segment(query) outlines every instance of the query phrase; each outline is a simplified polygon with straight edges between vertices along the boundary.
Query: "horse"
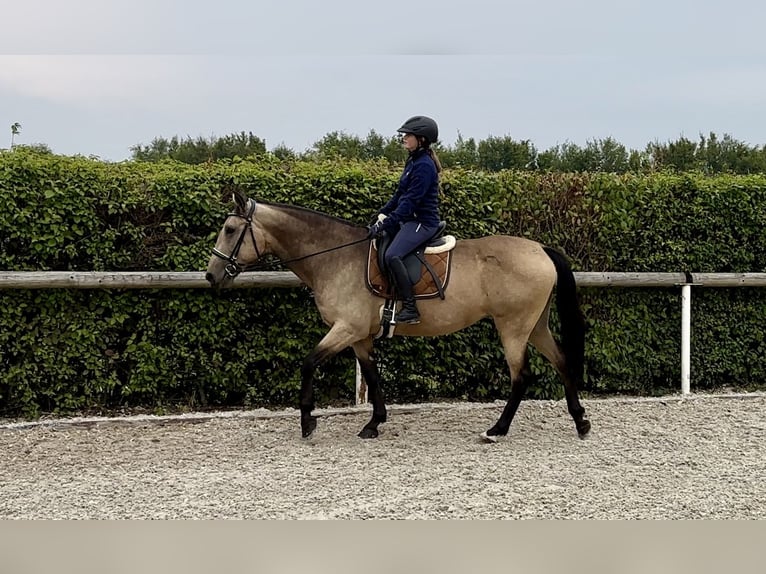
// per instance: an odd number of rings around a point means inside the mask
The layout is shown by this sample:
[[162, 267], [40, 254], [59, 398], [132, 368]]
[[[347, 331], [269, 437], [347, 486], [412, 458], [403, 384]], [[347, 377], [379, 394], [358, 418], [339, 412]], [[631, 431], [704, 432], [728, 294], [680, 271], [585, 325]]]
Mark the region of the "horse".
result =
[[[550, 361], [563, 381], [567, 406], [579, 437], [585, 438], [592, 427], [579, 400], [578, 386], [583, 382], [585, 323], [578, 299], [573, 271], [562, 253], [529, 239], [502, 234], [457, 241], [452, 254], [452, 270], [444, 298], [419, 300], [420, 324], [396, 324], [395, 336], [437, 336], [456, 332], [490, 316], [500, 337], [511, 378], [510, 397], [495, 425], [480, 434], [481, 440], [491, 443], [506, 435], [526, 390], [529, 376], [528, 342]], [[373, 416], [357, 435], [365, 440], [379, 437], [379, 425], [388, 419], [379, 372], [373, 352], [373, 343], [380, 329], [381, 298], [372, 293], [365, 281], [366, 265], [370, 244], [365, 227], [304, 207], [262, 201], [257, 202], [236, 189], [233, 194], [235, 208], [226, 218], [210, 257], [205, 276], [212, 288], [223, 288], [268, 253], [279, 258], [313, 293], [314, 302], [329, 330], [304, 360], [301, 367], [300, 416], [302, 438], [310, 438], [317, 427], [313, 380], [315, 369], [324, 361], [350, 346], [354, 351], [367, 387]], [[548, 325], [554, 294], [561, 325], [561, 344], [555, 340]]]

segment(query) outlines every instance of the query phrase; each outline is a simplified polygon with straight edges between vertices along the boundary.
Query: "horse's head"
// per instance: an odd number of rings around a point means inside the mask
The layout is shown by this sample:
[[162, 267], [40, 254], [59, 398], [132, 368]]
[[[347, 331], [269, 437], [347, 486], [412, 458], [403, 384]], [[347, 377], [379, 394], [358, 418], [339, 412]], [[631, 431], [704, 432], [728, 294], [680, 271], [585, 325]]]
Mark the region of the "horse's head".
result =
[[256, 262], [263, 254], [263, 237], [260, 238], [260, 250], [258, 235], [255, 224], [255, 217], [257, 205], [254, 199], [248, 199], [240, 190], [235, 190], [233, 194], [235, 205], [235, 210], [227, 215], [224, 225], [219, 234], [207, 267], [206, 280], [214, 287], [224, 287], [249, 266]]

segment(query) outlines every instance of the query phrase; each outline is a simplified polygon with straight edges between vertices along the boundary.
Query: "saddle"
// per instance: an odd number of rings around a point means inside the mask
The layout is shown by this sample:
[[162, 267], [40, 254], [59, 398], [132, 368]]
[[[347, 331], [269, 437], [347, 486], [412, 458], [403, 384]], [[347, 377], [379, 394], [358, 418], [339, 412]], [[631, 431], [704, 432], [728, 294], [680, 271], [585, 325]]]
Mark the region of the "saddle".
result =
[[[450, 235], [443, 235], [447, 222], [441, 221], [435, 236], [424, 245], [403, 260], [413, 287], [413, 293], [416, 299], [425, 299], [439, 297], [444, 300], [444, 293], [448, 284], [451, 264], [451, 252], [456, 244], [456, 239]], [[391, 300], [394, 296], [391, 279], [385, 266], [384, 254], [392, 240], [392, 236], [385, 235], [371, 242], [367, 261], [366, 280], [367, 287], [374, 295]]]

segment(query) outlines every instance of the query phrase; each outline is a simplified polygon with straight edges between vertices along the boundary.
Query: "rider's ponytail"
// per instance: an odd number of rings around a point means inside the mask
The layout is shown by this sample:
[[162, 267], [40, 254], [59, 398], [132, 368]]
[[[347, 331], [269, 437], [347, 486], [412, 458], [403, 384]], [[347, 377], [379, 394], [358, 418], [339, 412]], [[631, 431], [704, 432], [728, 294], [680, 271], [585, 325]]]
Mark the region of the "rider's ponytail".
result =
[[442, 173], [442, 166], [439, 159], [437, 155], [431, 147], [431, 143], [426, 137], [422, 136], [418, 136], [417, 139], [418, 139], [419, 147], [425, 150], [436, 166], [437, 174]]
[[426, 149], [429, 156], [430, 156], [434, 163], [436, 167], [437, 173], [441, 173], [442, 171], [442, 166], [439, 160], [437, 154], [430, 147]]

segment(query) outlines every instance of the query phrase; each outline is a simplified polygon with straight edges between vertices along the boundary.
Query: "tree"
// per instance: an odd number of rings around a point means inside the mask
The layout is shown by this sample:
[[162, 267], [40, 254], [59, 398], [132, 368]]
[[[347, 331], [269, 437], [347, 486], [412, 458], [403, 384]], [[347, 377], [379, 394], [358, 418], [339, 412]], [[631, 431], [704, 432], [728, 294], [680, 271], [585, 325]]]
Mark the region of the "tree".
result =
[[383, 149], [383, 155], [391, 164], [402, 164], [406, 160], [408, 152], [406, 150], [403, 146], [401, 140], [397, 137], [393, 136], [388, 139]]
[[710, 174], [727, 172], [740, 174], [755, 173], [764, 173], [766, 169], [766, 146], [762, 149], [757, 146], [751, 146], [735, 139], [730, 134], [724, 134], [721, 139], [712, 131], [707, 136], [700, 134], [698, 143], [693, 142], [684, 137], [664, 144], [656, 142], [647, 145], [647, 154], [651, 160], [652, 166], [656, 169], [670, 169], [678, 171], [700, 170]]
[[43, 143], [34, 143], [32, 144], [16, 144], [13, 149], [16, 151], [28, 151], [40, 155], [51, 155], [54, 153], [51, 149], [47, 144]]
[[272, 149], [271, 153], [276, 157], [281, 160], [294, 160], [297, 158], [297, 154], [290, 148], [289, 148], [283, 143], [282, 143]]
[[719, 139], [715, 133], [710, 132], [707, 138], [701, 134], [700, 143], [697, 148], [697, 158], [700, 168], [707, 173], [713, 173], [730, 172], [742, 174], [764, 171], [763, 159], [758, 148], [749, 146], [745, 143], [734, 139], [730, 134], [725, 134]]
[[697, 144], [682, 136], [679, 140], [665, 144], [655, 142], [648, 144], [646, 151], [651, 159], [653, 167], [658, 170], [665, 169], [672, 169], [678, 171], [692, 171], [697, 165]]
[[308, 155], [315, 157], [321, 160], [326, 159], [347, 158], [360, 159], [363, 154], [363, 145], [361, 139], [355, 135], [350, 135], [344, 132], [334, 131], [324, 136], [322, 139], [314, 143]]
[[173, 159], [184, 163], [198, 164], [225, 158], [242, 157], [266, 154], [266, 147], [265, 142], [250, 132], [242, 132], [218, 138], [214, 137], [208, 138], [199, 137], [195, 139], [190, 138], [180, 139], [176, 136], [168, 140], [164, 138], [156, 138], [147, 146], [138, 144], [130, 148], [133, 160], [154, 162], [166, 159]]
[[20, 135], [21, 125], [19, 122], [16, 122], [11, 125], [11, 141], [10, 148], [13, 149], [15, 141], [15, 136]]
[[597, 171], [616, 173], [624, 173], [629, 169], [630, 163], [630, 156], [624, 145], [621, 144], [609, 136], [609, 138], [588, 142], [588, 148], [593, 148], [599, 158], [597, 167]]
[[456, 141], [454, 147], [450, 146], [440, 147], [438, 151], [440, 161], [444, 167], [460, 167], [468, 169], [476, 168], [478, 164], [479, 154], [477, 144], [473, 138], [464, 139], [461, 133], [458, 130], [458, 136]]
[[320, 140], [314, 143], [312, 147], [303, 157], [309, 159], [316, 159], [320, 160], [340, 158], [366, 160], [384, 158], [393, 163], [403, 162], [406, 158], [406, 152], [397, 137], [386, 138], [372, 129], [364, 139], [344, 132], [334, 131], [326, 135]]
[[537, 154], [535, 147], [528, 140], [514, 141], [509, 135], [502, 138], [490, 136], [488, 139], [480, 141], [478, 145], [478, 167], [490, 171], [499, 171], [503, 169], [528, 169], [529, 165], [533, 164]]

